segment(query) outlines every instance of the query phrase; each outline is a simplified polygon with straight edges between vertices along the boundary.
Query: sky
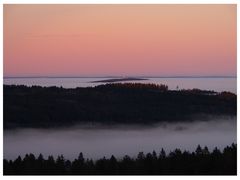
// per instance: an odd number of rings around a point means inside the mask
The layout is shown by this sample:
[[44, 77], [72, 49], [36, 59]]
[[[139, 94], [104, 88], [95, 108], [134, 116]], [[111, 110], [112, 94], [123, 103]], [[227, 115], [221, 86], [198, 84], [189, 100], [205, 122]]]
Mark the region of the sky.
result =
[[56, 5], [5, 5], [3, 9], [3, 48], [4, 76], [102, 76], [206, 76], [210, 75], [217, 76], [236, 76], [237, 70], [237, 29], [236, 24], [237, 9], [236, 5], [161, 5]]

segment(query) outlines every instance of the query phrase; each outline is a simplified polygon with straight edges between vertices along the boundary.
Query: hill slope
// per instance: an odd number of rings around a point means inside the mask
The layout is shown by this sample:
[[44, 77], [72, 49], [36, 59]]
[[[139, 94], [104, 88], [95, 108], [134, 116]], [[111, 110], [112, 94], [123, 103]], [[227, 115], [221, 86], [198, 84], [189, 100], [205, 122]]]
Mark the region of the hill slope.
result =
[[168, 86], [162, 85], [131, 83], [116, 83], [84, 88], [67, 89], [55, 87], [43, 87], [35, 86], [31, 87], [23, 86], [14, 86], [4, 85], [4, 128], [25, 127], [39, 127], [44, 128], [53, 127], [68, 126], [84, 122], [110, 124], [116, 123], [127, 124], [150, 124], [165, 121], [171, 122], [176, 121], [190, 121], [194, 115], [202, 114], [215, 115], [236, 115], [237, 97], [236, 95], [228, 92], [216, 93], [212, 91], [204, 91], [195, 89], [191, 90], [186, 90], [174, 91], [168, 90]]

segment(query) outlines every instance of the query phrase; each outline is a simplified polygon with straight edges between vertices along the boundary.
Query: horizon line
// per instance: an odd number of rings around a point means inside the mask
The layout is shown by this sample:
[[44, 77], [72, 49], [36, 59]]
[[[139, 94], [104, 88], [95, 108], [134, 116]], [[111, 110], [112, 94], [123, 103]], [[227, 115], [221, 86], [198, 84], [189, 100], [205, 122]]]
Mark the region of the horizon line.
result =
[[229, 75], [179, 75], [173, 76], [175, 75], [163, 76], [151, 76], [147, 75], [145, 76], [141, 75], [137, 76], [116, 76], [111, 75], [107, 76], [3, 76], [3, 79], [20, 78], [137, 78], [135, 77], [140, 78], [237, 78], [237, 76]]

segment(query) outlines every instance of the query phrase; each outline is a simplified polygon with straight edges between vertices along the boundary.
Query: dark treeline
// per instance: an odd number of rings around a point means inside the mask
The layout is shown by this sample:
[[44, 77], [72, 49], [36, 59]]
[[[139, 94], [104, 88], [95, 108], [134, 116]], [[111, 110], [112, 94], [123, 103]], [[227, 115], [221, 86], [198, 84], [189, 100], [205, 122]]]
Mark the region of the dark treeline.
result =
[[80, 153], [78, 158], [72, 161], [66, 160], [62, 155], [57, 157], [55, 160], [53, 156], [49, 156], [46, 160], [41, 154], [36, 158], [33, 154], [28, 154], [22, 159], [20, 156], [13, 161], [4, 159], [4, 175], [77, 175], [148, 175], [236, 175], [237, 171], [237, 147], [235, 143], [230, 146], [225, 147], [223, 151], [220, 151], [217, 147], [210, 153], [207, 147], [202, 148], [201, 145], [197, 147], [196, 151], [191, 153], [186, 151], [183, 152], [179, 149], [177, 149], [167, 155], [163, 149], [158, 154], [154, 151], [150, 153], [145, 154], [141, 151], [136, 158], [132, 158], [126, 155], [121, 159], [117, 159], [112, 155], [110, 159], [104, 158], [94, 161], [90, 159], [85, 159], [82, 153]]
[[28, 87], [26, 86], [4, 85], [4, 104], [3, 108], [4, 112], [4, 128], [25, 127], [45, 128], [52, 127], [70, 126], [80, 123], [96, 123], [111, 124], [115, 123], [128, 124], [151, 124], [166, 121], [170, 122], [175, 121], [183, 121], [192, 120], [195, 115], [203, 114], [212, 115], [236, 115], [237, 98], [236, 95], [229, 92], [216, 93], [212, 91], [205, 91], [196, 89], [188, 90], [169, 90], [166, 85], [147, 84], [135, 83], [116, 83], [84, 88], [66, 89], [59, 87], [44, 87], [36, 86]]

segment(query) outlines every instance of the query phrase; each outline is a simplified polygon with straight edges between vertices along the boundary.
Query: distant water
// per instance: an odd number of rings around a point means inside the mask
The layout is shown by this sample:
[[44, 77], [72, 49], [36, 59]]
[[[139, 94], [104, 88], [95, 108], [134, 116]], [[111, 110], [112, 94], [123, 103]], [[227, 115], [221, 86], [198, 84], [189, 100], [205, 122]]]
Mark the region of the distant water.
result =
[[[128, 81], [130, 82], [147, 83], [164, 84], [168, 85], [169, 89], [174, 90], [178, 88], [179, 89], [191, 89], [196, 88], [204, 90], [213, 90], [217, 92], [228, 91], [235, 93], [237, 92], [237, 78], [232, 77], [224, 78], [204, 78], [206, 77], [200, 78], [174, 78], [170, 77], [172, 78], [146, 78], [149, 80], [135, 81]], [[55, 86], [59, 87], [68, 88], [85, 87], [94, 86], [102, 84], [106, 84], [104, 83], [90, 83], [93, 81], [98, 81], [107, 79], [109, 78], [4, 78], [4, 84], [9, 85], [25, 85], [29, 86], [36, 85], [49, 87], [50, 86]]]

